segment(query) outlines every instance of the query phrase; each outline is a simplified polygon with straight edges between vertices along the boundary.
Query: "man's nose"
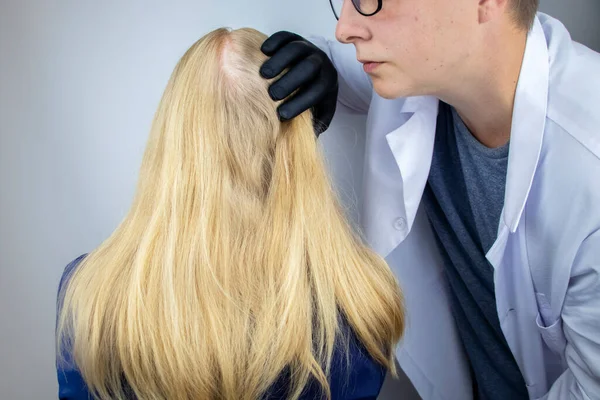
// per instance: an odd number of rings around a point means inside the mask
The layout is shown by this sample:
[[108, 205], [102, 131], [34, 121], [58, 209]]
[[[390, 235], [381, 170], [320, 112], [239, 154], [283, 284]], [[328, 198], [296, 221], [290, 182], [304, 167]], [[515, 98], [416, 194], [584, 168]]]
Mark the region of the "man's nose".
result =
[[366, 17], [360, 14], [355, 8], [351, 0], [344, 0], [340, 16], [336, 27], [335, 36], [338, 41], [344, 43], [354, 43], [359, 40], [370, 40], [370, 34], [365, 23]]

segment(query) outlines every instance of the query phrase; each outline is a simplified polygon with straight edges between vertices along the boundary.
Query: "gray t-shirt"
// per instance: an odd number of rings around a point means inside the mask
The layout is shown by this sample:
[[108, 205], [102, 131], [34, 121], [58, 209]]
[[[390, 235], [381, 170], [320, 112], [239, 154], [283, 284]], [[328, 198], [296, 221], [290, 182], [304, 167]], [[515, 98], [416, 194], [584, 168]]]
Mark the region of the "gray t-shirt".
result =
[[489, 148], [479, 142], [470, 132], [454, 108], [451, 108], [457, 147], [468, 196], [474, 218], [475, 227], [484, 253], [488, 252], [496, 240], [501, 213], [503, 208], [508, 158], [509, 144], [496, 148]]
[[449, 284], [454, 315], [463, 344], [471, 365], [475, 398], [499, 400], [509, 399], [514, 400], [528, 398], [524, 380], [501, 330], [496, 308], [492, 266], [484, 256], [495, 242], [504, 202], [504, 194], [508, 157], [508, 145], [496, 149], [487, 148], [473, 137], [454, 109], [441, 102], [432, 162], [427, 186], [423, 196], [423, 203], [437, 239], [444, 261], [445, 269]]

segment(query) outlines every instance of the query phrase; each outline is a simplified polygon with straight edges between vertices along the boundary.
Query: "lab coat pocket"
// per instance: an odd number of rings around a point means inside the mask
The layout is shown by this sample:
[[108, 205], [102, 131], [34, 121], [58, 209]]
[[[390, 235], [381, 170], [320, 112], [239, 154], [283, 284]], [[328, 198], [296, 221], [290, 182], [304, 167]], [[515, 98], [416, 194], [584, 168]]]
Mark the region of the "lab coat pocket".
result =
[[536, 293], [536, 297], [538, 302], [538, 313], [536, 319], [536, 323], [539, 331], [544, 341], [550, 350], [558, 355], [563, 356], [566, 345], [566, 339], [562, 328], [562, 318], [559, 316], [554, 318], [550, 304], [544, 294], [540, 293]]

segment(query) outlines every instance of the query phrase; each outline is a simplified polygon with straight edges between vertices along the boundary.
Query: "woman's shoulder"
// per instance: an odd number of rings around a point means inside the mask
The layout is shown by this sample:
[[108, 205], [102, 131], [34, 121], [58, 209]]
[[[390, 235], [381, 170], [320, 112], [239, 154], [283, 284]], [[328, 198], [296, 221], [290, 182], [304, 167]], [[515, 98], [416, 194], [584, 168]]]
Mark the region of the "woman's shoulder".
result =
[[[369, 354], [362, 344], [357, 336], [344, 320], [340, 325], [341, 331], [334, 350], [329, 377], [329, 381], [332, 400], [375, 400], [378, 396], [383, 385], [386, 373], [386, 368], [375, 361]], [[285, 371], [269, 390], [267, 398], [273, 400], [285, 399], [290, 378], [289, 371]], [[309, 382], [301, 397], [302, 400], [312, 400], [325, 398], [319, 385], [314, 379]]]
[[84, 258], [89, 254], [87, 253], [86, 253], [79, 256], [67, 264], [68, 265], [64, 268], [59, 284], [58, 293], [60, 294], [61, 291], [70, 277]]
[[[58, 393], [59, 400], [86, 400], [91, 398], [87, 390], [86, 385], [72, 358], [69, 346], [68, 341], [64, 341], [65, 347], [60, 350], [60, 356], [57, 352], [56, 361], [57, 377], [59, 386]], [[62, 304], [64, 294], [62, 291], [67, 281], [87, 254], [82, 254], [67, 264], [64, 270], [59, 284], [57, 304], [57, 324]]]
[[376, 399], [378, 396], [384, 381], [386, 373], [386, 368], [374, 360], [363, 345], [357, 335], [346, 322], [343, 326], [346, 336], [345, 344], [337, 347], [334, 356], [331, 373], [330, 382], [333, 399], [345, 400], [364, 399]]

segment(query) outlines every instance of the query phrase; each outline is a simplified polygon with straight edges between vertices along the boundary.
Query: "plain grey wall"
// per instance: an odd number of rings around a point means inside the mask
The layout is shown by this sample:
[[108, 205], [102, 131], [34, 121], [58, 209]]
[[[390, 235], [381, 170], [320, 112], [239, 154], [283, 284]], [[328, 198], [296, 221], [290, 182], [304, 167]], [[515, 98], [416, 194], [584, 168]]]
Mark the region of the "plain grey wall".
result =
[[600, 53], [600, 0], [541, 0], [540, 10], [560, 19], [569, 29], [573, 40], [580, 42]]
[[[161, 2], [124, 1], [84, 2], [79, 1], [1, 0], [0, 9], [0, 399], [31, 400], [56, 398], [53, 331], [57, 282], [65, 264], [80, 253], [91, 250], [110, 234], [129, 207], [150, 122], [163, 89], [175, 63], [191, 43], [208, 31], [219, 26], [252, 26], [269, 33], [282, 29], [333, 37], [335, 22], [326, 0], [282, 1], [278, 0], [210, 2], [197, 0]], [[360, 187], [364, 119], [344, 113], [337, 116], [331, 130], [320, 139], [338, 189], [354, 218], [360, 199], [353, 193], [353, 187]], [[599, 50], [600, 31], [596, 22], [600, 16], [598, 0], [542, 0], [542, 9], [560, 17], [562, 13], [575, 38]], [[382, 398], [415, 398], [402, 389], [407, 384], [387, 382]]]

